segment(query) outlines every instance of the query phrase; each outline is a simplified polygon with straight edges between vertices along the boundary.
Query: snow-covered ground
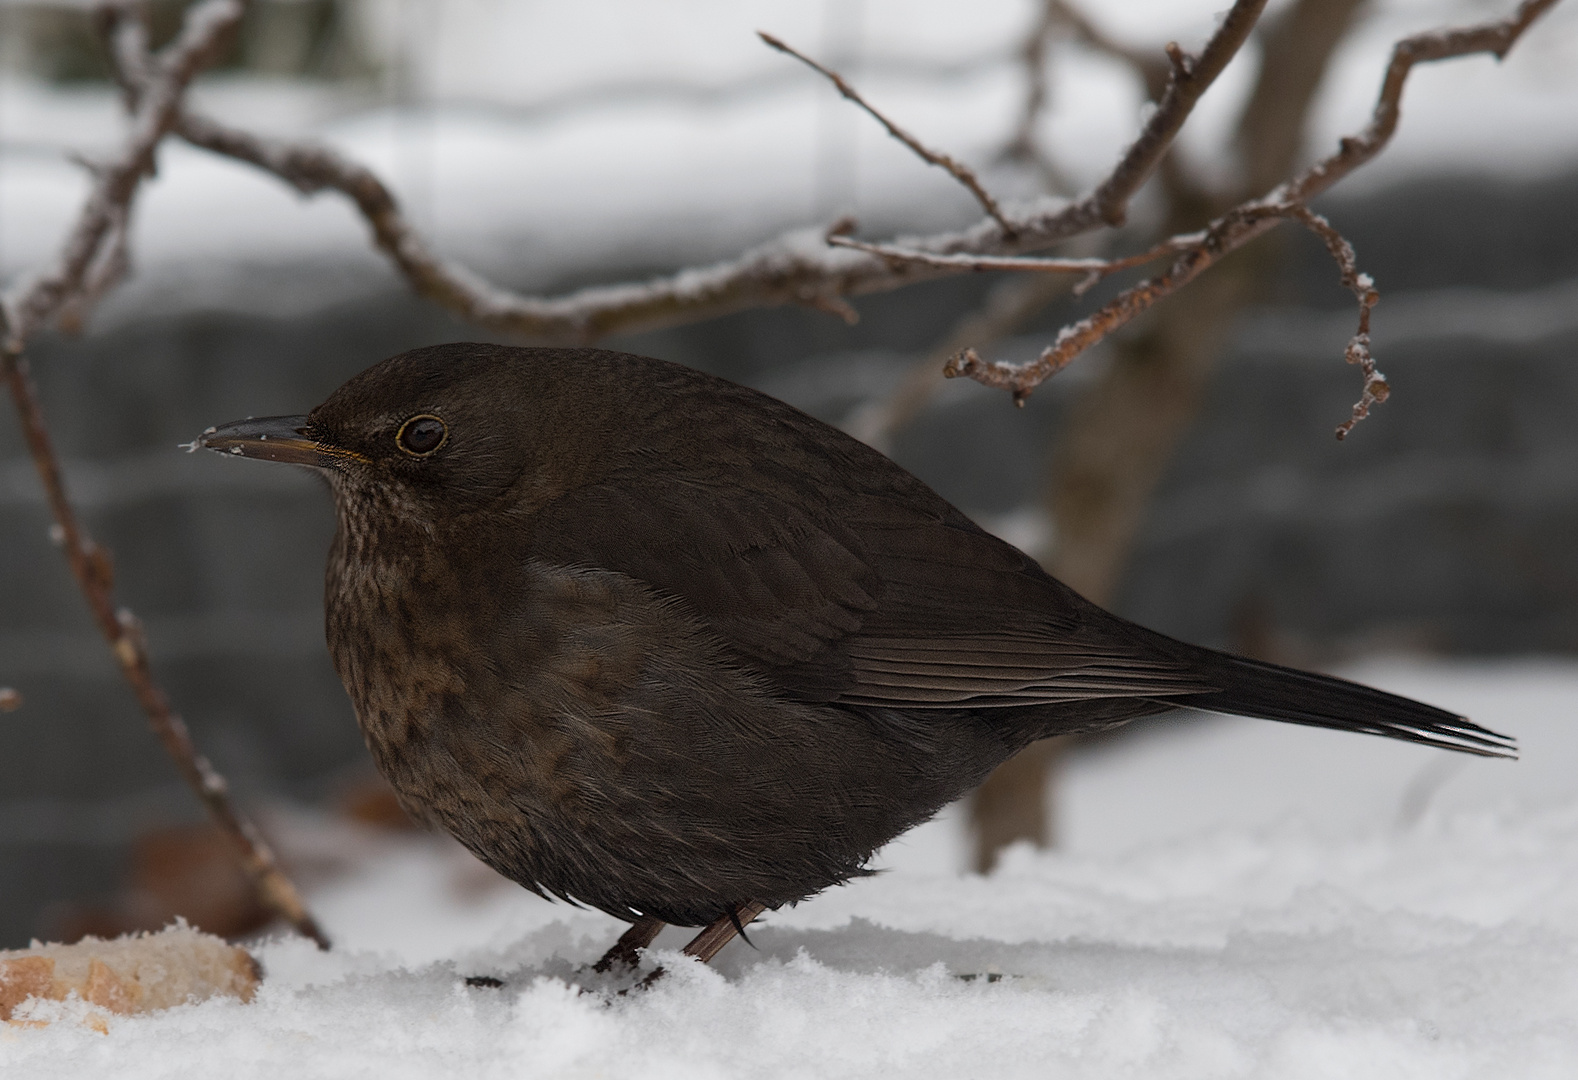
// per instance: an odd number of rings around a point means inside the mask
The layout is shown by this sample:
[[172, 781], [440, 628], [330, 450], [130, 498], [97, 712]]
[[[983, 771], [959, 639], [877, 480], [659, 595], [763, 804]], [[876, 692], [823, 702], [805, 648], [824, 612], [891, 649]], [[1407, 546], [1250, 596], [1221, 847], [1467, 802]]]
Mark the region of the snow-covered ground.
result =
[[[646, 994], [612, 998], [576, 973], [619, 933], [613, 919], [542, 901], [494, 879], [450, 846], [371, 839], [357, 872], [319, 887], [311, 900], [339, 945], [327, 955], [290, 940], [263, 944], [266, 985], [252, 1006], [217, 1001], [112, 1023], [108, 1036], [65, 1022], [39, 1031], [0, 1027], [0, 1074], [9, 1077], [803, 1076], [1096, 1077], [1573, 1077], [1578, 1069], [1578, 665], [1528, 663], [1378, 665], [1352, 674], [1459, 710], [1522, 739], [1522, 762], [1484, 762], [1367, 738], [1233, 719], [1179, 719], [1080, 755], [1059, 786], [1059, 852], [1014, 851], [991, 878], [960, 874], [964, 841], [956, 813], [915, 831], [880, 854], [888, 872], [770, 916], [706, 970], [665, 957], [673, 975]], [[885, 108], [928, 140], [978, 163], [1005, 139], [1020, 89], [1008, 53], [1029, 17], [1029, 0], [863, 0], [862, 32], [829, 30], [834, 3], [524, 4], [446, 0], [420, 77], [427, 106], [413, 113], [327, 89], [215, 80], [202, 93], [204, 108], [266, 131], [322, 137], [381, 169], [445, 249], [531, 285], [642, 263], [669, 265], [715, 255], [851, 208], [874, 224], [926, 228], [976, 215], [965, 197], [750, 33], [759, 26], [844, 65]], [[1504, 173], [1571, 167], [1578, 153], [1578, 9], [1565, 3], [1503, 63], [1465, 60], [1417, 75], [1397, 142], [1360, 183], [1448, 167]], [[203, 267], [202, 303], [227, 300], [215, 263], [286, 265], [327, 258], [382, 272], [354, 215], [330, 197], [303, 203], [271, 179], [173, 146], [138, 211], [136, 251], [144, 281]], [[0, 85], [0, 274], [47, 260], [84, 190], [65, 149], [105, 150], [118, 129], [109, 93]], [[1082, 181], [1106, 168], [1140, 116], [1136, 89], [1107, 63], [1070, 54], [1059, 62], [1046, 142]], [[1513, 0], [1389, 0], [1342, 56], [1316, 115], [1320, 146], [1363, 121], [1390, 42], [1401, 33], [1510, 9]], [[1199, 41], [1222, 3], [1123, 2], [1098, 9], [1130, 41]], [[1188, 146], [1205, 158], [1250, 70], [1243, 65], [1203, 103]], [[502, 977], [502, 989], [465, 987], [473, 973]], [[669, 930], [658, 947], [677, 950], [685, 935]]]
[[[1015, 850], [992, 877], [957, 874], [949, 819], [926, 827], [882, 858], [893, 870], [768, 917], [706, 970], [665, 953], [672, 975], [650, 991], [620, 998], [578, 972], [618, 934], [613, 919], [533, 899], [442, 844], [382, 841], [357, 873], [318, 890], [312, 901], [340, 944], [325, 955], [298, 941], [272, 941], [258, 949], [268, 977], [254, 1005], [219, 1001], [113, 1022], [106, 1036], [73, 1024], [0, 1032], [0, 1071], [7, 1077], [342, 1077], [727, 1076], [1437, 1078], [1578, 1076], [1578, 715], [1578, 666], [1571, 663], [1392, 663], [1350, 673], [1458, 708], [1523, 740], [1520, 763], [1469, 761], [1385, 741], [1248, 721], [1180, 721], [1078, 759], [1061, 791], [1067, 848], [1054, 854]], [[465, 986], [469, 974], [502, 978], [500, 989]], [[668, 930], [658, 948], [677, 950], [685, 935]]]

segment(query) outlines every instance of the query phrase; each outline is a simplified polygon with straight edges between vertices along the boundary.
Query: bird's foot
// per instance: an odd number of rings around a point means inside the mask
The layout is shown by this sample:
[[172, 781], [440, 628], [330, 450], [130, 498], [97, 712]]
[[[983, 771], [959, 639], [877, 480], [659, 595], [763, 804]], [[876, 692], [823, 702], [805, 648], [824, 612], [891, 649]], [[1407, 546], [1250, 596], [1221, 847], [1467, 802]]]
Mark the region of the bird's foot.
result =
[[[683, 948], [683, 954], [707, 963], [734, 937], [744, 935], [744, 927], [766, 910], [766, 905], [754, 901], [740, 905], [728, 914], [719, 918], [705, 928]], [[659, 966], [632, 989], [647, 989], [665, 976], [665, 969]]]
[[591, 969], [598, 974], [606, 974], [615, 970], [634, 969], [639, 965], [641, 951], [649, 947], [666, 924], [662, 920], [649, 916], [640, 916]]

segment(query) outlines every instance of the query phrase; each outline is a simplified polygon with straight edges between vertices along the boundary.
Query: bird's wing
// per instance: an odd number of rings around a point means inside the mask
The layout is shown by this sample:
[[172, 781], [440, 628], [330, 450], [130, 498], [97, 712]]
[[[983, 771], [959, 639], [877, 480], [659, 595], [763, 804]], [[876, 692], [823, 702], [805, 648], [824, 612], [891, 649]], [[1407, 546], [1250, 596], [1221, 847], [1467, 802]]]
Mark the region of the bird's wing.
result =
[[975, 526], [936, 496], [918, 504], [913, 492], [847, 494], [832, 508], [809, 509], [768, 488], [649, 480], [640, 484], [608, 482], [572, 491], [533, 516], [532, 555], [561, 564], [593, 566], [625, 573], [683, 601], [738, 653], [761, 667], [792, 696], [808, 700], [913, 708], [1008, 706], [1097, 698], [1196, 694], [1217, 689], [1048, 576], [1027, 556]]
[[1190, 669], [1156, 647], [1122, 620], [1094, 606], [1048, 575], [1028, 556], [976, 526], [939, 499], [932, 506], [872, 494], [857, 501], [853, 519], [883, 586], [881, 602], [863, 621], [859, 631], [838, 642], [835, 650], [847, 658], [854, 681], [839, 697], [852, 703], [924, 707], [1020, 705], [1110, 697], [1171, 696], [1204, 684]]

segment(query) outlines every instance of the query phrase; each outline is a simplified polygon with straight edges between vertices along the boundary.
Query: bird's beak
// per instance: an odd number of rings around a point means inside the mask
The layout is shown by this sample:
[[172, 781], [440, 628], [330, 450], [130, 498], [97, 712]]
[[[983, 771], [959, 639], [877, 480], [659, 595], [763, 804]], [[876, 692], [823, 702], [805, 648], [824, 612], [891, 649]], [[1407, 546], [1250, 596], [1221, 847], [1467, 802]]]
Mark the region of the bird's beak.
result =
[[190, 446], [257, 459], [283, 462], [319, 468], [337, 468], [344, 458], [359, 456], [313, 439], [307, 432], [307, 416], [280, 416], [243, 420], [208, 429]]

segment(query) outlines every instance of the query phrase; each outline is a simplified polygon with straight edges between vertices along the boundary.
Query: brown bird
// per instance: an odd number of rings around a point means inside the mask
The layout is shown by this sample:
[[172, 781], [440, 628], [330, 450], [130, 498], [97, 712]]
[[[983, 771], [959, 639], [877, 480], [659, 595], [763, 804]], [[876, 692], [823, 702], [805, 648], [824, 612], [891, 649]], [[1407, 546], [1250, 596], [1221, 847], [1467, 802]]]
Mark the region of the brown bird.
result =
[[1130, 623], [1087, 602], [875, 450], [767, 395], [670, 363], [615, 352], [452, 344], [406, 352], [358, 374], [308, 415], [247, 420], [207, 431], [199, 445], [225, 453], [310, 466], [329, 478], [339, 518], [326, 579], [327, 643], [375, 761], [411, 815], [446, 829], [494, 870], [538, 893], [587, 904], [633, 923], [599, 967], [632, 962], [665, 923], [707, 927], [686, 949], [706, 961], [756, 915], [861, 875], [873, 851], [976, 786], [996, 766], [1039, 738], [1103, 729], [1182, 707], [1375, 734], [1486, 756], [1514, 756], [1514, 741], [1439, 709], [1364, 686], [1188, 645]]

